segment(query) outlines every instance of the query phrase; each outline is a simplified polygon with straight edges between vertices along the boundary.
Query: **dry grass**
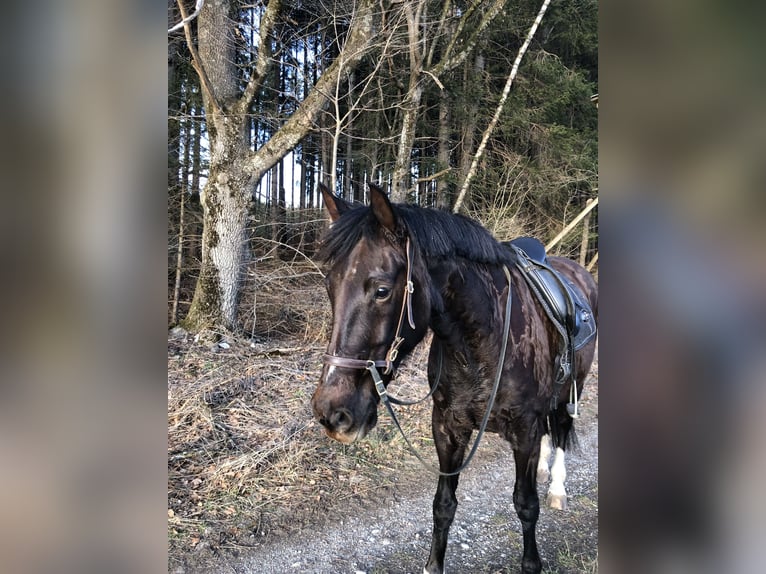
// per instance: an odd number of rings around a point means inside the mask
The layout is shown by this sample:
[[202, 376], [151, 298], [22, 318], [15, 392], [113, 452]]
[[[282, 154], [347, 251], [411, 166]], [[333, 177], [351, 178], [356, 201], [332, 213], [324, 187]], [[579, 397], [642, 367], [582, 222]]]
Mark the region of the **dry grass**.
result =
[[[288, 532], [320, 519], [334, 505], [365, 501], [380, 489], [392, 486], [399, 471], [416, 463], [390, 421], [382, 414], [378, 425], [362, 443], [346, 446], [329, 440], [312, 417], [309, 402], [320, 371], [323, 347], [294, 339], [253, 345], [246, 341], [232, 342], [230, 349], [197, 345], [189, 340], [169, 340], [168, 354], [168, 530], [170, 563], [187, 561], [190, 554], [243, 547], [253, 543], [255, 538], [271, 531]], [[430, 436], [430, 401], [401, 411], [402, 424], [427, 458], [434, 460]], [[393, 387], [400, 396], [412, 397], [426, 393], [425, 348], [422, 344], [414, 355], [411, 368], [404, 367]]]
[[[259, 238], [261, 256], [249, 265], [247, 276], [241, 295], [240, 314], [245, 332], [256, 338], [293, 337], [310, 344], [318, 344], [324, 340], [330, 328], [329, 303], [323, 283], [324, 276], [316, 264], [300, 251]], [[281, 256], [290, 259], [286, 261], [279, 258], [281, 249]]]

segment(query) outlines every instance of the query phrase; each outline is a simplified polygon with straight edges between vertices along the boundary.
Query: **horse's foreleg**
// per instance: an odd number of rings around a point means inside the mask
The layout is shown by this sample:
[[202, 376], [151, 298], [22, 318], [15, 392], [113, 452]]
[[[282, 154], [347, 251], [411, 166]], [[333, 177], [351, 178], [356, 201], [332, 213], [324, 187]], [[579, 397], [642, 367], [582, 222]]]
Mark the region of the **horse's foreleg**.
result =
[[431, 548], [428, 561], [424, 569], [424, 574], [442, 574], [444, 570], [444, 562], [449, 530], [454, 518], [458, 502], [455, 495], [458, 481], [458, 476], [452, 477], [440, 477], [433, 503], [433, 527]]
[[513, 497], [516, 512], [522, 524], [523, 542], [522, 574], [538, 574], [543, 569], [536, 542], [536, 526], [539, 515], [539, 501], [535, 475], [539, 443], [523, 448], [514, 449], [516, 476]]
[[[438, 482], [437, 490], [433, 502], [433, 525], [432, 540], [429, 558], [424, 569], [424, 574], [442, 574], [444, 570], [444, 560], [447, 544], [449, 530], [454, 518], [458, 503], [455, 495], [459, 479], [459, 475], [445, 477], [440, 475]], [[435, 406], [433, 412], [432, 420], [433, 434], [439, 460], [440, 470], [444, 472], [451, 472], [459, 468], [462, 463], [467, 442], [470, 437], [470, 428], [467, 432], [457, 433], [446, 429], [439, 411]]]

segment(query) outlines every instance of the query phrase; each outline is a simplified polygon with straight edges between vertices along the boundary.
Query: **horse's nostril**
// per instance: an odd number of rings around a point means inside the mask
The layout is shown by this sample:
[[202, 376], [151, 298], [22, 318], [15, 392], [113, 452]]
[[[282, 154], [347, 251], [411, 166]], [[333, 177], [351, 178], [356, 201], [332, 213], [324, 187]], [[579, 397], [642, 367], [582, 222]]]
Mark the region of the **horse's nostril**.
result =
[[344, 432], [351, 428], [353, 421], [351, 414], [346, 408], [342, 408], [335, 411], [331, 416], [329, 422], [329, 428], [333, 428], [336, 432]]

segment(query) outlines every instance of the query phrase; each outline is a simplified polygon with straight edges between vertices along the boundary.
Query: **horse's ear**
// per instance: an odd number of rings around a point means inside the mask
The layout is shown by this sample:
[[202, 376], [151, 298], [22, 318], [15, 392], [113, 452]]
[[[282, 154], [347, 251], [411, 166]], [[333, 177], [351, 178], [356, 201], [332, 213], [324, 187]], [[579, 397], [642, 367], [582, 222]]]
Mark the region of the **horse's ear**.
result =
[[394, 214], [393, 208], [388, 198], [382, 189], [373, 183], [369, 183], [371, 207], [376, 218], [381, 225], [393, 233], [396, 231], [396, 218]]
[[325, 206], [330, 216], [331, 221], [334, 223], [347, 211], [351, 209], [351, 205], [341, 198], [333, 194], [329, 188], [320, 182], [319, 184], [319, 188], [323, 196]]

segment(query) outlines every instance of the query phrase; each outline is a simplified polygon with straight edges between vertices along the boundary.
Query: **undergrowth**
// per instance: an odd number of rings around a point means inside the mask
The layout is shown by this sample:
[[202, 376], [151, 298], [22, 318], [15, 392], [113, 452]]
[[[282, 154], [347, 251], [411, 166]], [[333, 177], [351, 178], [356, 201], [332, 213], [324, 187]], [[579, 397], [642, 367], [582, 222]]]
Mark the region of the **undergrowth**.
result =
[[[392, 487], [403, 469], [415, 464], [405, 444], [387, 417], [381, 416], [377, 427], [361, 442], [345, 446], [326, 437], [311, 415], [310, 400], [321, 370], [324, 347], [304, 339], [271, 339], [260, 344], [247, 338], [227, 341], [228, 348], [197, 344], [188, 336], [168, 340], [168, 537], [170, 566], [188, 562], [191, 556], [224, 550], [236, 553], [267, 534], [294, 531], [322, 519], [326, 511], [340, 504], [364, 503], [381, 489]], [[426, 347], [422, 344], [391, 386], [399, 396], [415, 398], [426, 393]], [[435, 460], [430, 442], [430, 401], [401, 412], [401, 421], [414, 443]]]

